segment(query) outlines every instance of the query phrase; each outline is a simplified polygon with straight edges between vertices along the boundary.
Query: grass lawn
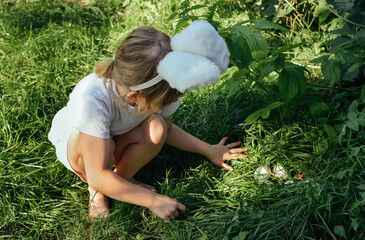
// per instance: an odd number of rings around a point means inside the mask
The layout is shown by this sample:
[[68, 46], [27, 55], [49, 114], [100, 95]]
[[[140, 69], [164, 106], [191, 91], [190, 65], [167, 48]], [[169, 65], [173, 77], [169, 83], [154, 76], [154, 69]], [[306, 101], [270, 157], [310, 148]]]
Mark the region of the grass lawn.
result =
[[[249, 158], [229, 161], [235, 171], [229, 172], [214, 165], [201, 156], [165, 146], [160, 154], [139, 172], [136, 178], [144, 182], [154, 185], [159, 193], [175, 198], [187, 207], [187, 212], [171, 222], [165, 222], [145, 208], [111, 200], [111, 215], [108, 219], [91, 222], [88, 217], [88, 186], [56, 160], [55, 149], [47, 138], [53, 116], [68, 102], [68, 96], [77, 82], [93, 71], [95, 63], [112, 56], [119, 43], [131, 30], [144, 25], [150, 25], [171, 36], [175, 34], [176, 20], [169, 18], [180, 4], [177, 0], [160, 1], [94, 1], [82, 6], [70, 1], [0, 1], [0, 239], [235, 239], [365, 239], [365, 168], [365, 131], [360, 121], [359, 129], [350, 134], [351, 129], [342, 135], [343, 141], [338, 144], [328, 141], [331, 131], [322, 127], [321, 122], [304, 112], [298, 112], [283, 121], [278, 111], [273, 111], [269, 118], [257, 121], [251, 125], [244, 124], [245, 119], [253, 112], [263, 107], [268, 97], [248, 80], [240, 82], [241, 94], [232, 94], [232, 80], [238, 69], [233, 65], [217, 84], [188, 92], [183, 98], [179, 109], [172, 117], [174, 123], [190, 133], [212, 144], [218, 143], [222, 137], [229, 136], [229, 141], [241, 141], [243, 146], [249, 148]], [[338, 96], [327, 117], [327, 125], [332, 121], [339, 123], [348, 121], [348, 109], [355, 109], [359, 117], [364, 115], [364, 101], [355, 106], [353, 101], [365, 96], [357, 89]], [[271, 177], [269, 182], [256, 181], [253, 174], [258, 166], [274, 167], [278, 164], [282, 165], [289, 174], [289, 180]], [[221, 11], [233, 11], [229, 20], [221, 18], [223, 25], [229, 25], [244, 16], [229, 8]], [[311, 59], [304, 59], [294, 54], [292, 59], [309, 64]], [[315, 69], [306, 73], [314, 76], [321, 74]], [[314, 51], [308, 49], [308, 56], [317, 55]], [[221, 1], [223, 7], [229, 5], [230, 1]], [[338, 95], [340, 90], [332, 90]]]

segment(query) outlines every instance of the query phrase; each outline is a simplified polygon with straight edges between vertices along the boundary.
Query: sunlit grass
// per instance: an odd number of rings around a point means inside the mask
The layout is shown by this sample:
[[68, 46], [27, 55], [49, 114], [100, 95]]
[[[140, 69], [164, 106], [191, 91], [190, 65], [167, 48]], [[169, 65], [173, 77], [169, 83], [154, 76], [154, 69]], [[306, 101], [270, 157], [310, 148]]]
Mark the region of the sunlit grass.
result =
[[[148, 209], [111, 200], [111, 216], [106, 220], [89, 222], [87, 205], [88, 199], [87, 186], [56, 160], [55, 152], [47, 136], [54, 114], [67, 103], [68, 95], [79, 80], [91, 72], [95, 63], [111, 56], [119, 42], [134, 28], [149, 24], [172, 36], [174, 32], [174, 21], [167, 18], [172, 14], [171, 6], [178, 1], [167, 2], [119, 1], [90, 1], [89, 5], [80, 7], [77, 3], [57, 1], [33, 1], [26, 3], [1, 2], [0, 15], [0, 232], [0, 238], [49, 239], [242, 239], [313, 239], [324, 236], [326, 240], [338, 235], [333, 227], [352, 221], [349, 226], [357, 227], [358, 236], [363, 238], [364, 182], [363, 155], [351, 156], [352, 141], [338, 151], [324, 151], [335, 147], [325, 142], [325, 133], [320, 130], [312, 119], [304, 114], [282, 123], [274, 112], [269, 120], [249, 126], [242, 124], [248, 115], [262, 106], [265, 96], [255, 90], [249, 82], [243, 82], [245, 92], [237, 96], [230, 96], [229, 91], [219, 86], [231, 80], [232, 68], [217, 85], [191, 91], [184, 96], [179, 110], [173, 117], [173, 121], [183, 129], [210, 143], [218, 143], [222, 137], [229, 136], [229, 141], [241, 141], [242, 145], [249, 148], [249, 157], [228, 162], [234, 167], [234, 171], [228, 172], [215, 166], [199, 155], [185, 152], [166, 146], [157, 157], [137, 174], [137, 178], [156, 187], [158, 192], [177, 199], [187, 206], [187, 213], [168, 224], [152, 214]], [[254, 181], [254, 170], [263, 165], [272, 168], [277, 164], [281, 164], [289, 174], [293, 184], [285, 184], [286, 180], [270, 177], [271, 184]], [[303, 173], [305, 181], [301, 181], [294, 178], [297, 173]], [[355, 230], [345, 230], [354, 234]]]

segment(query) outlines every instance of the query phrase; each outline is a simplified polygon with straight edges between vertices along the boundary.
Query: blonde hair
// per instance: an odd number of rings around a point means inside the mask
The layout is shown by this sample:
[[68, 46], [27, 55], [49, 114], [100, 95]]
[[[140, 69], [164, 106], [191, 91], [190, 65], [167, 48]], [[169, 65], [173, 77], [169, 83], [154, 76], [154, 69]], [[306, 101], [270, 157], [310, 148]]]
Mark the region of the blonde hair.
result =
[[[164, 34], [151, 27], [141, 27], [131, 32], [119, 46], [116, 51], [115, 60], [108, 59], [95, 65], [95, 71], [98, 76], [107, 78], [108, 79], [113, 79], [121, 86], [134, 86], [145, 82], [157, 76], [157, 67], [160, 61], [164, 58], [166, 54], [172, 51], [170, 44], [170, 37]], [[167, 82], [164, 80], [146, 89], [140, 90], [139, 93], [144, 96], [146, 101], [138, 101], [138, 113], [143, 114], [148, 114], [152, 113], [152, 106], [162, 108], [175, 101], [183, 94], [176, 89], [172, 89]]]

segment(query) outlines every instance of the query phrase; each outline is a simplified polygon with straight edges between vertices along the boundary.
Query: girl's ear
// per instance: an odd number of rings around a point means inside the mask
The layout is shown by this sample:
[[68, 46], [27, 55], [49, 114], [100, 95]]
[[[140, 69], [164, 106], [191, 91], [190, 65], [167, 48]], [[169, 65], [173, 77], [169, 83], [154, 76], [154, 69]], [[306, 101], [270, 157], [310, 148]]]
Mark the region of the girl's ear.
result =
[[136, 103], [138, 99], [139, 92], [135, 91], [130, 91], [132, 92], [128, 92], [126, 96], [128, 100], [132, 103]]

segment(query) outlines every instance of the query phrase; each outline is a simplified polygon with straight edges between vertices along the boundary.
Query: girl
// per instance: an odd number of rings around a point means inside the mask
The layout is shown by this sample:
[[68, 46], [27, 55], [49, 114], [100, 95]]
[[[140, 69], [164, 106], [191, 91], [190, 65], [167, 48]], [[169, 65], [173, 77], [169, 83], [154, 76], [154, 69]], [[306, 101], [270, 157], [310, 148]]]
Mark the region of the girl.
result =
[[225, 145], [226, 137], [216, 145], [209, 145], [172, 124], [170, 117], [178, 108], [182, 94], [187, 90], [197, 86], [204, 86], [218, 80], [220, 75], [228, 66], [229, 53], [225, 42], [207, 21], [195, 21], [181, 33], [176, 35], [171, 39], [166, 35], [150, 27], [143, 27], [135, 30], [120, 44], [114, 57], [96, 65], [95, 72], [81, 80], [70, 95], [69, 103], [55, 115], [49, 135], [50, 140], [55, 146], [58, 159], [70, 170], [75, 173], [88, 184], [90, 193], [89, 212], [90, 218], [109, 215], [107, 197], [146, 207], [166, 221], [173, 219], [186, 210], [185, 206], [174, 199], [156, 193], [155, 188], [137, 181], [132, 177], [159, 153], [164, 143], [189, 151], [202, 154], [215, 164], [232, 171], [232, 167], [223, 162], [227, 160], [247, 157], [239, 154], [248, 150], [244, 148], [235, 148], [240, 142]]

